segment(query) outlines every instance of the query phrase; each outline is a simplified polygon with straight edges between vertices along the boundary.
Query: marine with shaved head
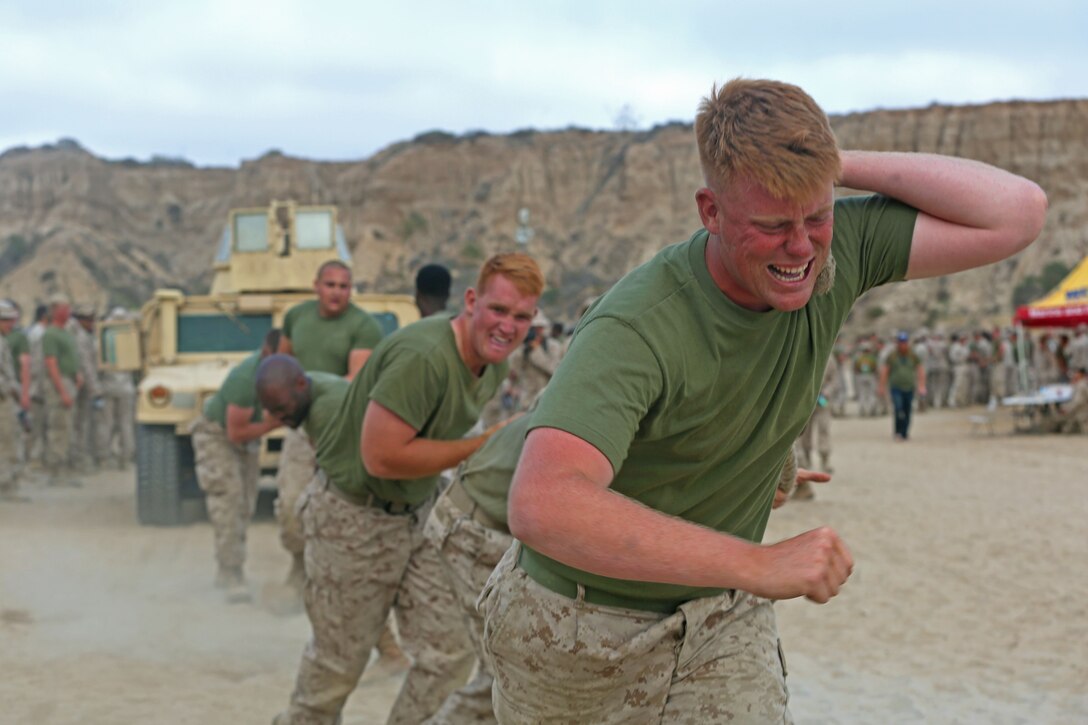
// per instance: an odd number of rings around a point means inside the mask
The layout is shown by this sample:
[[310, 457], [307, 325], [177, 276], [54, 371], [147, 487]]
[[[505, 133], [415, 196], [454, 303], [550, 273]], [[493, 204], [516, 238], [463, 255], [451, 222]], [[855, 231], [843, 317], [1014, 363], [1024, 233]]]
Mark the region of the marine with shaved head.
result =
[[[304, 370], [328, 373], [351, 379], [358, 373], [383, 335], [381, 327], [373, 317], [352, 302], [352, 270], [342, 261], [332, 260], [319, 266], [314, 282], [315, 299], [294, 306], [286, 313], [278, 352], [295, 356]], [[276, 480], [277, 495], [275, 511], [280, 527], [281, 544], [293, 557], [286, 583], [294, 595], [296, 607], [301, 603], [303, 580], [303, 534], [295, 511], [299, 497], [316, 469], [313, 446], [301, 432], [289, 429], [285, 432]]]

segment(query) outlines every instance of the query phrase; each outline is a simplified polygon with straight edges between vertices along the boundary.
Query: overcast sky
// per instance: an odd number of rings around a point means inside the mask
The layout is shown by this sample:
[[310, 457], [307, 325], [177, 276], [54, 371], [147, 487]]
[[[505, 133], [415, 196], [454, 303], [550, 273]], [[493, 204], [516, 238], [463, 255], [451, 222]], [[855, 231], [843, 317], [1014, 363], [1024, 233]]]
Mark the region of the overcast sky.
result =
[[290, 155], [333, 160], [363, 158], [392, 143], [429, 130], [507, 132], [523, 128], [615, 128], [621, 116], [643, 128], [671, 120], [692, 121], [698, 101], [714, 82], [740, 75], [781, 79], [801, 85], [829, 112], [1022, 99], [1088, 98], [1088, 3], [1080, 0], [855, 2], [693, 0], [665, 2], [630, 0], [443, 1], [201, 0], [145, 2], [110, 0], [0, 0], [0, 150], [73, 137], [94, 153], [110, 157], [182, 156], [202, 165], [235, 165], [275, 147]]

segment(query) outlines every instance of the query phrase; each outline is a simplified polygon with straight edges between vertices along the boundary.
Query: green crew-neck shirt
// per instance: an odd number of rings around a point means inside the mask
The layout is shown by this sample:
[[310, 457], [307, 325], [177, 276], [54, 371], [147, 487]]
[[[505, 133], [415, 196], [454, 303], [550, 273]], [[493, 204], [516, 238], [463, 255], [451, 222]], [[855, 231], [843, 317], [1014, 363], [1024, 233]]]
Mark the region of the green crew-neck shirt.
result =
[[465, 461], [459, 473], [461, 483], [475, 503], [490, 517], [505, 524], [507, 520], [507, 507], [510, 486], [524, 443], [524, 439], [531, 424], [531, 413], [526, 413], [494, 433], [480, 449]]
[[889, 356], [886, 363], [889, 369], [888, 385], [898, 390], [914, 391], [917, 380], [917, 368], [921, 363], [917, 355], [911, 351], [901, 355], [896, 349]]
[[[794, 312], [756, 312], [736, 305], [715, 286], [704, 261], [708, 234], [702, 229], [685, 242], [667, 248], [617, 283], [582, 319], [568, 353], [540, 401], [530, 426], [562, 429], [594, 445], [607, 457], [615, 473], [611, 488], [654, 509], [754, 542], [761, 541], [785, 457], [816, 405], [824, 370], [838, 333], [857, 297], [873, 286], [905, 277], [917, 211], [882, 196], [844, 198], [836, 202], [832, 250], [838, 267], [832, 289]], [[717, 594], [722, 590], [622, 580], [580, 571], [525, 547], [519, 563], [532, 577], [565, 579], [621, 597], [645, 602], [647, 609], [668, 610], [689, 599]]]
[[15, 375], [17, 381], [21, 381], [21, 355], [30, 355], [29, 342], [24, 330], [20, 329], [14, 329], [6, 338], [13, 358]]
[[320, 317], [318, 301], [310, 300], [293, 307], [286, 313], [283, 325], [283, 333], [291, 342], [292, 354], [306, 371], [320, 371], [342, 376], [347, 375], [350, 352], [354, 350], [375, 348], [382, 337], [382, 327], [372, 316], [354, 304], [350, 304], [340, 316], [333, 318]]
[[226, 428], [226, 413], [228, 405], [232, 404], [240, 408], [254, 410], [249, 422], [259, 422], [262, 418], [262, 409], [257, 396], [255, 383], [256, 371], [261, 359], [260, 351], [256, 351], [232, 368], [218, 391], [204, 403], [203, 417]]
[[67, 331], [54, 325], [49, 325], [44, 331], [41, 342], [43, 359], [53, 356], [57, 362], [59, 371], [61, 375], [74, 381], [80, 369], [77, 346], [73, 335]]
[[304, 431], [312, 442], [316, 442], [321, 434], [335, 417], [350, 385], [349, 381], [342, 376], [318, 371], [314, 371], [307, 374], [311, 384], [311, 404], [306, 418], [302, 425]]
[[467, 367], [459, 354], [449, 315], [440, 314], [429, 317], [402, 328], [381, 341], [350, 385], [335, 418], [321, 434], [317, 446], [317, 461], [333, 483], [346, 492], [360, 496], [372, 494], [390, 502], [414, 505], [423, 502], [435, 491], [438, 475], [409, 480], [385, 479], [370, 475], [363, 466], [359, 452], [362, 423], [369, 401], [375, 401], [395, 414], [428, 439], [453, 440], [461, 438], [478, 420], [482, 407], [495, 393], [508, 370], [506, 363], [487, 366], [478, 378]]

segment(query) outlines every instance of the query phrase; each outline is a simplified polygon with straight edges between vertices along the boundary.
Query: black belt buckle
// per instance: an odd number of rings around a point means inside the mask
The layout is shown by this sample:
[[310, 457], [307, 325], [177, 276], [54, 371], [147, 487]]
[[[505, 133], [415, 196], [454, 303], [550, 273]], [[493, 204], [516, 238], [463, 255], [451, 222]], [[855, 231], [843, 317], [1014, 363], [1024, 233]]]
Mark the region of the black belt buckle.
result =
[[410, 514], [415, 511], [417, 507], [406, 503], [400, 503], [389, 501], [383, 501], [381, 508], [387, 513], [393, 515], [405, 515]]

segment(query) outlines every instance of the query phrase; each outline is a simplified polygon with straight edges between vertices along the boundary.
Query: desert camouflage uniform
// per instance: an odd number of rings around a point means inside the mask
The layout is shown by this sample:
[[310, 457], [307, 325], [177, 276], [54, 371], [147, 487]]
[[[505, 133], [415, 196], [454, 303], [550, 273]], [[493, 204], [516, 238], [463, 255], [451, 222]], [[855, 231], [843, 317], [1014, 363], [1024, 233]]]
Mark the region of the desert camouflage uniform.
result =
[[[589, 604], [580, 596], [571, 600], [536, 583], [516, 564], [521, 544], [515, 541], [493, 573], [479, 599], [487, 622], [485, 643], [496, 677], [493, 698], [497, 720], [505, 725], [571, 721], [571, 713], [579, 713], [579, 722], [625, 725], [671, 723], [792, 723], [787, 706], [786, 672], [771, 602], [741, 591], [729, 590], [720, 595], [690, 600], [668, 614]], [[499, 656], [507, 666], [495, 669], [494, 658]], [[540, 681], [540, 670], [550, 673], [548, 681]]]
[[558, 366], [562, 356], [562, 347], [556, 339], [543, 341], [535, 347], [524, 345], [512, 355], [510, 361], [512, 369], [517, 371], [520, 390], [517, 411], [527, 410], [540, 392], [548, 383]]
[[208, 516], [213, 528], [215, 541], [215, 557], [221, 572], [240, 573], [244, 565], [246, 552], [246, 529], [256, 507], [259, 472], [259, 440], [239, 445], [230, 443], [222, 426], [201, 416], [192, 425], [190, 429], [196, 461], [196, 471], [199, 485], [205, 493]]
[[1083, 326], [1078, 326], [1076, 335], [1070, 342], [1066, 351], [1069, 369], [1082, 368], [1088, 369], [1088, 331], [1084, 331]]
[[297, 513], [297, 502], [317, 469], [316, 458], [314, 448], [305, 432], [298, 429], [285, 428], [278, 470], [276, 476], [276, 487], [278, 494], [275, 504], [275, 513], [279, 526], [281, 545], [295, 557], [301, 557], [305, 543], [301, 525]]
[[980, 336], [971, 346], [972, 354], [972, 382], [971, 403], [980, 404], [987, 404], [991, 395], [991, 372], [995, 359], [995, 348], [993, 343], [985, 337]]
[[951, 381], [951, 375], [947, 345], [941, 337], [934, 336], [927, 341], [927, 365], [926, 369], [927, 381], [927, 391], [930, 404], [936, 409], [950, 405], [949, 392]]
[[1070, 401], [1062, 405], [1061, 409], [1051, 425], [1051, 431], [1069, 434], [1088, 433], [1088, 378], [1083, 378], [1074, 384], [1072, 397]]
[[300, 500], [299, 510], [305, 541], [305, 606], [314, 633], [304, 649], [290, 707], [274, 721], [296, 725], [333, 725], [364, 670], [391, 608], [395, 609], [404, 650], [414, 661], [393, 707], [390, 723], [417, 725], [428, 717], [458, 685], [468, 679], [472, 665], [472, 652], [455, 598], [434, 548], [423, 538], [421, 521], [429, 507], [398, 516], [350, 499], [318, 469]]
[[35, 325], [28, 330], [27, 334], [30, 350], [31, 378], [30, 394], [31, 398], [30, 414], [31, 418], [31, 430], [27, 442], [26, 459], [27, 465], [33, 461], [44, 462], [46, 446], [47, 423], [44, 399], [44, 384], [51, 384], [46, 375], [42, 347], [42, 338], [45, 326]]
[[95, 430], [101, 428], [101, 417], [95, 407], [96, 401], [101, 395], [98, 378], [97, 361], [97, 346], [94, 334], [84, 329], [73, 320], [73, 326], [69, 329], [76, 342], [83, 383], [76, 396], [73, 408], [73, 443], [71, 453], [72, 466], [78, 469], [95, 466], [98, 462], [100, 448], [96, 445], [99, 434]]
[[131, 374], [127, 372], [106, 372], [101, 375], [101, 392], [103, 399], [102, 420], [99, 429], [98, 443], [100, 460], [108, 458], [114, 452], [113, 439], [116, 434], [118, 463], [120, 469], [132, 461], [134, 453], [134, 419], [136, 390]]
[[864, 347], [856, 353], [853, 361], [854, 377], [854, 383], [858, 401], [860, 417], [869, 417], [878, 415], [879, 400], [877, 394], [877, 357], [869, 347]]
[[970, 349], [966, 342], [956, 340], [949, 347], [949, 359], [952, 366], [953, 376], [951, 390], [949, 395], [950, 401], [950, 406], [959, 408], [968, 406], [971, 401], [971, 376]]
[[458, 608], [467, 625], [469, 635], [479, 663], [472, 680], [450, 695], [431, 719], [427, 721], [428, 725], [460, 725], [464, 723], [496, 723], [492, 703], [493, 673], [488, 665], [483, 648], [484, 621], [475, 604], [491, 573], [513, 541], [506, 526], [498, 522], [482, 523], [474, 505], [467, 511], [451, 499], [451, 493], [456, 495], [463, 491], [456, 479], [450, 489], [439, 499], [426, 523], [424, 535], [436, 550], [451, 584]]
[[21, 431], [18, 421], [18, 402], [21, 392], [21, 386], [15, 375], [15, 369], [10, 347], [4, 337], [0, 334], [0, 498], [14, 497], [18, 490], [21, 465], [20, 461], [19, 446]]
[[[76, 485], [71, 455], [74, 439], [75, 400], [77, 400], [78, 389], [75, 378], [60, 374], [61, 382], [68, 397], [72, 402], [72, 406], [65, 406], [61, 395], [54, 384], [45, 367], [45, 353], [41, 350], [42, 372], [39, 387], [43, 402], [44, 416], [46, 421], [43, 457], [45, 470], [50, 485], [69, 483]], [[71, 334], [62, 330], [62, 334]]]
[[801, 433], [799, 440], [803, 457], [796, 462], [801, 468], [815, 469], [815, 459], [813, 455], [813, 439], [815, 436], [816, 448], [821, 458], [819, 470], [829, 473], [833, 472], [830, 462], [831, 448], [831, 413], [828, 400], [834, 395], [834, 389], [838, 383], [839, 375], [837, 359], [833, 355], [828, 362], [821, 385], [821, 393], [816, 407]]

